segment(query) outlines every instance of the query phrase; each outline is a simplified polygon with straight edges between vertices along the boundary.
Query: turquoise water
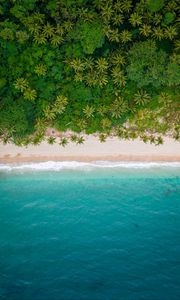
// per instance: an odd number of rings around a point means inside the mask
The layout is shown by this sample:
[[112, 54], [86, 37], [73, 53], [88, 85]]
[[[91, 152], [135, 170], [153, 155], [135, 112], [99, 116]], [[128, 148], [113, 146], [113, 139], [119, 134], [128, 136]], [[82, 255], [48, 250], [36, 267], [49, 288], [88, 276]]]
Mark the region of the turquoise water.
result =
[[90, 169], [83, 170], [63, 170], [56, 172], [50, 171], [1, 171], [0, 176], [0, 299], [13, 300], [124, 300], [180, 300], [180, 168], [128, 168]]

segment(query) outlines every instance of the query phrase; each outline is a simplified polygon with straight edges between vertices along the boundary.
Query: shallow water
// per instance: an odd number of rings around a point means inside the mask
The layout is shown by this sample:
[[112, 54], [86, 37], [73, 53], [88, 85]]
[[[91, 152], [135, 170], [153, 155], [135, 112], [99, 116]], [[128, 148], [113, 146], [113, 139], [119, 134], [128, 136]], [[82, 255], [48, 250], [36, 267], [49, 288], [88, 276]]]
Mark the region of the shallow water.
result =
[[150, 168], [127, 167], [105, 168], [90, 167], [80, 168], [62, 168], [55, 172], [51, 170], [40, 171], [30, 168], [11, 169], [0, 172], [0, 299], [16, 300], [107, 300], [111, 299], [146, 300], [167, 300], [180, 299], [180, 167], [151, 166]]

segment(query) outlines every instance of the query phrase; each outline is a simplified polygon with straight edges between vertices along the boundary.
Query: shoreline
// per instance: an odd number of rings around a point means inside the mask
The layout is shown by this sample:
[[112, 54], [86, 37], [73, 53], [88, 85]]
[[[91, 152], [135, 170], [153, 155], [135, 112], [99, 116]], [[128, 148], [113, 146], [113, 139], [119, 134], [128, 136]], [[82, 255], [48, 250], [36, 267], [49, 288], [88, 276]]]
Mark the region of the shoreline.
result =
[[160, 162], [180, 162], [180, 143], [169, 138], [164, 138], [164, 144], [157, 146], [150, 144], [146, 144], [138, 139], [133, 141], [124, 140], [120, 140], [117, 138], [108, 138], [105, 143], [100, 143], [96, 137], [92, 136], [88, 136], [88, 137], [83, 145], [77, 145], [71, 142], [65, 147], [59, 146], [58, 144], [50, 145], [46, 142], [42, 142], [40, 145], [36, 146], [29, 145], [28, 147], [18, 147], [12, 144], [4, 145], [0, 142], [0, 163], [16, 163], [35, 162], [58, 161], [77, 161], [82, 162], [105, 161], [120, 161], [153, 162], [151, 161]]
[[11, 164], [15, 163], [19, 164], [24, 163], [37, 163], [53, 161], [54, 162], [62, 162], [66, 161], [72, 162], [70, 161], [83, 162], [96, 162], [100, 161], [119, 162], [158, 162], [180, 162], [180, 157], [178, 156], [173, 157], [171, 156], [116, 156], [108, 156], [98, 157], [100, 156], [94, 157], [88, 157], [68, 156], [61, 157], [53, 156], [55, 157], [50, 156], [50, 157], [46, 156], [42, 157], [36, 156], [22, 157], [16, 156], [14, 157], [7, 157], [0, 159], [0, 164]]

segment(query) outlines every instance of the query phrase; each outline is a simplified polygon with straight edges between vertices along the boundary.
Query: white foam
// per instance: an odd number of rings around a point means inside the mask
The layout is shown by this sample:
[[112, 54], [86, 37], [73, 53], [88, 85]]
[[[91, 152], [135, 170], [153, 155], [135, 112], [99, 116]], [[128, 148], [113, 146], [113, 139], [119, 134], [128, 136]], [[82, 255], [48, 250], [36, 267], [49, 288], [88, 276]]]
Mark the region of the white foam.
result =
[[124, 168], [129, 169], [133, 168], [137, 169], [150, 168], [168, 168], [166, 167], [180, 168], [180, 162], [129, 162], [121, 161], [117, 162], [109, 161], [99, 161], [89, 162], [67, 161], [58, 162], [52, 161], [48, 161], [46, 162], [31, 163], [11, 164], [0, 164], [0, 171], [4, 171], [8, 172], [13, 171], [50, 171], [73, 170], [91, 170], [96, 169], [119, 168]]

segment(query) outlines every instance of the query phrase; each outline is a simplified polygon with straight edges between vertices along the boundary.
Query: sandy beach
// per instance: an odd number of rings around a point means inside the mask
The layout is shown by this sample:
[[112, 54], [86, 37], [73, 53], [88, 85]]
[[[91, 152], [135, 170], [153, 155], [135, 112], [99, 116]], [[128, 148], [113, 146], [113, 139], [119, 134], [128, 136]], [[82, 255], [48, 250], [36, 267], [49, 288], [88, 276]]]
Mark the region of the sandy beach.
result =
[[146, 144], [139, 140], [130, 141], [120, 140], [117, 138], [108, 138], [105, 143], [100, 143], [97, 137], [92, 136], [88, 136], [84, 144], [80, 145], [70, 142], [66, 147], [62, 147], [57, 143], [53, 145], [49, 145], [47, 142], [43, 142], [38, 146], [18, 147], [12, 144], [4, 145], [0, 142], [0, 163], [7, 163], [45, 161], [95, 161], [99, 160], [122, 161], [173, 161], [180, 162], [180, 143], [169, 138], [164, 138], [164, 145], [156, 146], [148, 143]]

